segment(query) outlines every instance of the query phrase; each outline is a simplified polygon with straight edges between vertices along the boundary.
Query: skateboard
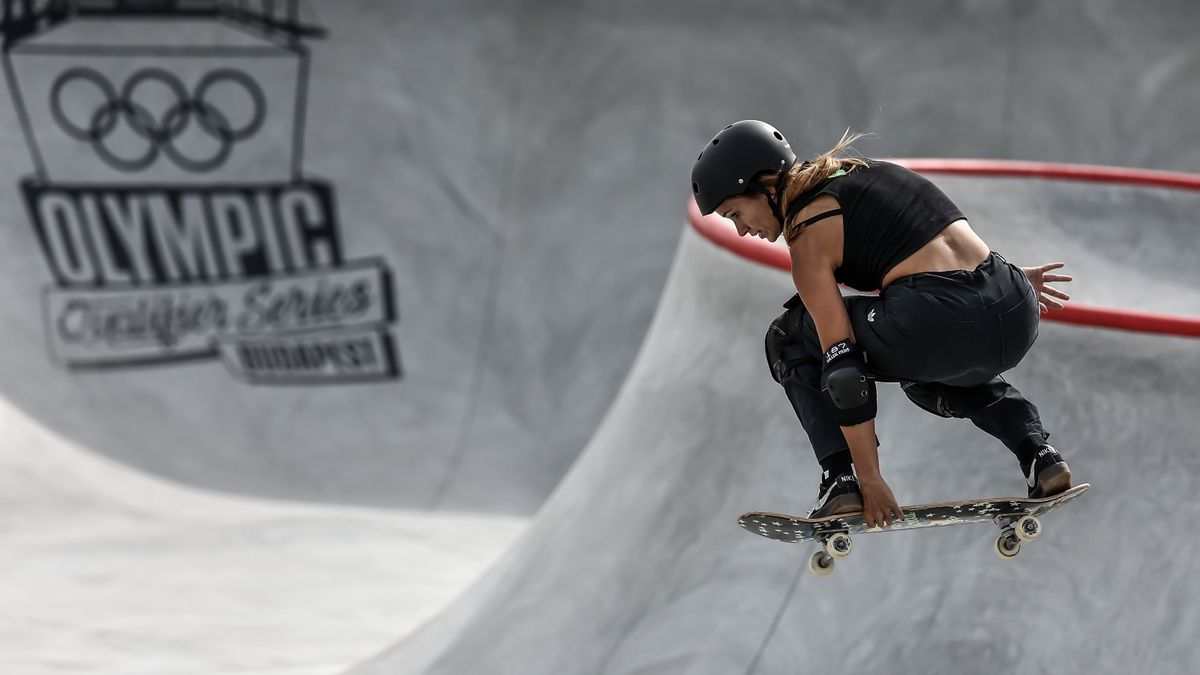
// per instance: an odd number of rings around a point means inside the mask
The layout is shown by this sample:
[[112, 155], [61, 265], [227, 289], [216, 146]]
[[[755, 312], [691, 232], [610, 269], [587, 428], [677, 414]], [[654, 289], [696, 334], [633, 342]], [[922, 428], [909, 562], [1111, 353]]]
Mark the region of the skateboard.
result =
[[983, 522], [992, 522], [1002, 530], [994, 545], [994, 550], [1001, 558], [1011, 559], [1019, 553], [1022, 542], [1031, 542], [1043, 532], [1039, 517], [1075, 499], [1091, 486], [1085, 482], [1056, 495], [1044, 498], [989, 498], [903, 506], [904, 518], [893, 522], [890, 526], [868, 527], [860, 513], [810, 519], [784, 514], [765, 512], [744, 513], [737, 523], [749, 532], [775, 540], [792, 543], [815, 541], [823, 547], [808, 560], [809, 570], [819, 576], [829, 575], [833, 570], [835, 560], [846, 557], [852, 550], [851, 534], [913, 529]]

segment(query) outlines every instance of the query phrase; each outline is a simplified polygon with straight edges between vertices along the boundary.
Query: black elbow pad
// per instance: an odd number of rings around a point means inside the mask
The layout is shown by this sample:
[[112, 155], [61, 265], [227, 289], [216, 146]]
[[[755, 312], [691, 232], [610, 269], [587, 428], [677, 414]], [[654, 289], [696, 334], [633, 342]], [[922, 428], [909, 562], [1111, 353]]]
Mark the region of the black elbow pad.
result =
[[825, 354], [825, 362], [821, 378], [821, 388], [830, 398], [834, 405], [835, 415], [840, 426], [853, 426], [874, 419], [877, 413], [877, 396], [875, 380], [868, 371], [865, 353], [847, 339], [832, 346]]

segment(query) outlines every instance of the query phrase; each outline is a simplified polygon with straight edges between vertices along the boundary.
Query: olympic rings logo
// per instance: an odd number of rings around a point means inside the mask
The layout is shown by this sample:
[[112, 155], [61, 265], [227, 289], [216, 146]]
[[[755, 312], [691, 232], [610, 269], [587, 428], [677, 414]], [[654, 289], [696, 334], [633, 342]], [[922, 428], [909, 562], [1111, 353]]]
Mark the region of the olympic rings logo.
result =
[[[142, 69], [129, 78], [119, 92], [105, 76], [91, 68], [75, 67], [62, 72], [50, 90], [51, 112], [56, 122], [69, 137], [89, 143], [102, 160], [115, 169], [132, 172], [144, 170], [155, 162], [161, 152], [182, 169], [197, 173], [210, 172], [227, 162], [235, 144], [254, 135], [262, 125], [266, 114], [266, 99], [258, 85], [245, 73], [229, 68], [217, 69], [205, 75], [190, 93], [174, 74], [159, 68]], [[224, 83], [232, 84], [245, 93], [252, 110], [249, 120], [235, 127], [228, 116], [206, 98], [212, 87]], [[75, 92], [89, 85], [98, 91], [103, 100], [83, 124], [68, 116], [63, 105], [63, 97], [68, 88]], [[216, 143], [216, 151], [201, 157], [187, 156], [176, 144], [193, 124]], [[165, 86], [174, 100], [157, 118], [149, 106], [135, 99], [147, 83], [157, 83]], [[109, 146], [109, 141], [122, 123], [135, 135], [146, 142], [146, 149], [131, 156], [123, 156]]]

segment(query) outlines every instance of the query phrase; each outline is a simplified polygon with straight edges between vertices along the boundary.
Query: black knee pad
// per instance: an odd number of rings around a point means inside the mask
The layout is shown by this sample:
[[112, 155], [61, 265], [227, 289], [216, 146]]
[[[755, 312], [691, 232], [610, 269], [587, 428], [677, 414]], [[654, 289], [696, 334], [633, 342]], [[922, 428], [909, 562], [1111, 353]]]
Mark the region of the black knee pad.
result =
[[797, 364], [811, 358], [803, 352], [802, 332], [806, 309], [800, 301], [799, 295], [795, 295], [783, 306], [788, 309], [772, 322], [765, 336], [765, 350], [767, 363], [776, 382], [782, 382], [784, 375]]
[[934, 414], [948, 418], [968, 418], [978, 411], [997, 401], [1003, 395], [1002, 390], [992, 384], [996, 382], [1004, 383], [1002, 379], [998, 378], [989, 383], [970, 387], [963, 387], [934, 383], [901, 382], [902, 389], [908, 398], [922, 408]]
[[926, 411], [945, 418], [959, 417], [941, 393], [940, 385], [933, 383], [902, 382], [901, 386], [904, 393], [911, 401]]

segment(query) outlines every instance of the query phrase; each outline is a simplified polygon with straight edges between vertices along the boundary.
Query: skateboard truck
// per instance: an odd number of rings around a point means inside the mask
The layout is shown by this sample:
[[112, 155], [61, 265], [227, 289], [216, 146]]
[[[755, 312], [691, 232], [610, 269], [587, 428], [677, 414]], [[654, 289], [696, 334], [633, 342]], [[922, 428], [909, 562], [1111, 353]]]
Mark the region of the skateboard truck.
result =
[[853, 548], [853, 542], [847, 532], [834, 532], [825, 534], [821, 538], [822, 550], [817, 551], [809, 560], [809, 570], [820, 577], [832, 573], [836, 559], [844, 558], [849, 555]]
[[994, 550], [1002, 559], [1011, 559], [1019, 553], [1021, 546], [1021, 542], [1029, 542], [1034, 540], [1042, 533], [1042, 527], [1039, 520], [1035, 516], [1029, 515], [1004, 515], [996, 517], [994, 521], [1002, 532], [994, 546]]

